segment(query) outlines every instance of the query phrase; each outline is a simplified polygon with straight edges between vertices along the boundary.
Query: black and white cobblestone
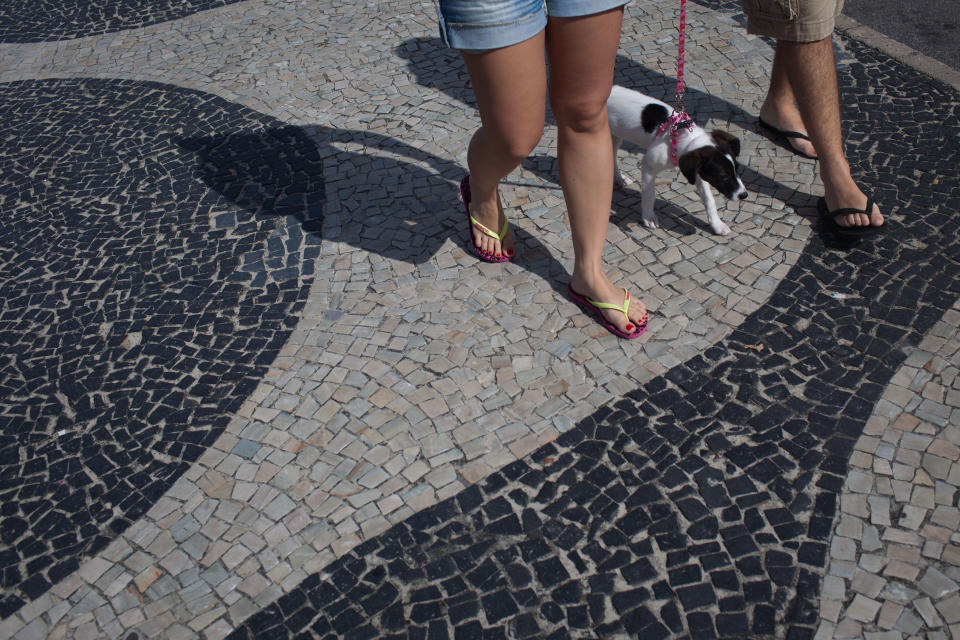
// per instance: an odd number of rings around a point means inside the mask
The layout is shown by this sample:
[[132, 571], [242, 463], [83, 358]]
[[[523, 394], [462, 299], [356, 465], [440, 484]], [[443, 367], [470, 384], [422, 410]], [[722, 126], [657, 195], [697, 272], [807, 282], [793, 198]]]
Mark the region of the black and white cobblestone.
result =
[[[599, 637], [622, 633], [644, 637], [813, 637], [817, 621], [817, 598], [839, 494], [853, 447], [884, 387], [904, 359], [906, 353], [960, 295], [953, 261], [933, 257], [925, 273], [892, 242], [876, 252], [856, 251], [849, 256], [871, 262], [889, 261], [884, 274], [906, 285], [878, 305], [887, 281], [860, 265], [859, 276], [841, 264], [829, 269], [808, 254], [787, 276], [766, 306], [752, 316], [726, 341], [590, 417], [547, 446], [362, 545], [246, 623], [234, 638], [305, 633], [320, 637], [494, 637]], [[850, 297], [839, 299], [827, 293], [843, 282]]]
[[[406, 573], [369, 577], [394, 586], [412, 614], [413, 589], [429, 587], [416, 562], [444, 533], [415, 514], [475, 486], [486, 502], [466, 514], [443, 511], [462, 533], [429, 552], [440, 555], [487, 540], [490, 513], [508, 504], [522, 526], [529, 509], [543, 524], [529, 535], [552, 547], [538, 562], [556, 558], [586, 596], [606, 569], [580, 551], [583, 567], [571, 563], [551, 521], [587, 517], [607, 536], [574, 543], [584, 552], [592, 541], [649, 562], [658, 576], [639, 579], [653, 621], [613, 593], [631, 585], [620, 570], [604, 603], [604, 633], [642, 621], [680, 637], [708, 619], [717, 633], [766, 620], [750, 584], [767, 581], [777, 604], [774, 635], [809, 633], [817, 623], [815, 583], [824, 571], [816, 556], [799, 553], [821, 543], [826, 514], [802, 507], [802, 496], [836, 495], [816, 484], [844, 477], [842, 452], [808, 472], [787, 471], [801, 498], [787, 520], [769, 520], [795, 499], [769, 474], [846, 442], [813, 423], [777, 439], [765, 413], [808, 386], [826, 414], [854, 377], [811, 372], [805, 345], [823, 360], [859, 366], [859, 332], [876, 338], [879, 326], [900, 328], [865, 363], [882, 378], [915, 346], [929, 318], [912, 319], [914, 289], [944, 287], [931, 274], [951, 274], [956, 262], [949, 228], [958, 194], [946, 179], [958, 155], [942, 132], [957, 129], [955, 94], [850, 41], [837, 41], [855, 169], [887, 205], [912, 214], [890, 217], [897, 235], [848, 253], [814, 238], [807, 216], [818, 190], [813, 164], [800, 161], [751, 132], [771, 59], [768, 44], [744, 35], [733, 3], [690, 6], [690, 103], [699, 122], [728, 127], [742, 137], [754, 199], [724, 213], [736, 233], [720, 240], [698, 231], [698, 199], [680, 183], [661, 187], [658, 205], [669, 228], [650, 232], [637, 224], [635, 191], [617, 192], [606, 257], [617, 280], [637, 287], [661, 327], [628, 350], [590, 322], [560, 292], [572, 256], [554, 171], [552, 127], [530, 161], [504, 184], [503, 199], [518, 206], [514, 226], [525, 249], [515, 264], [491, 270], [463, 253], [455, 184], [462, 175], [464, 142], [477, 121], [461, 62], [434, 38], [433, 2], [358, 3], [256, 0], [151, 26], [77, 40], [0, 46], [0, 79], [93, 75], [156, 80], [200, 89], [227, 112], [255, 110], [299, 127], [280, 148], [243, 128], [199, 133], [187, 147], [204, 166], [193, 175], [210, 194], [230, 197], [236, 157], [289, 157], [289, 147], [312, 149], [323, 159], [324, 242], [312, 267], [318, 274], [295, 327], [218, 437], [146, 514], [55, 586], [0, 623], [0, 633], [21, 639], [125, 637], [132, 629], [147, 637], [221, 638], [242, 624], [274, 626], [277, 608], [249, 617], [287, 593], [312, 592], [330, 577], [323, 569], [368, 540], [363, 560], [391, 572], [390, 563], [374, 554], [394, 532], [417, 529]], [[535, 471], [553, 465], [552, 483], [592, 463], [566, 439], [543, 459], [530, 453], [582, 422], [598, 444], [595, 471], [626, 475], [628, 453], [657, 492], [657, 524], [676, 521], [680, 536], [707, 535], [705, 519], [717, 518], [717, 533], [700, 541], [728, 560], [736, 582], [698, 557], [659, 552], [669, 541], [653, 524], [623, 545], [602, 507], [588, 516], [566, 505], [559, 514], [545, 513], [555, 501], [514, 480], [499, 490], [488, 481], [517, 459]], [[654, 2], [629, 5], [616, 80], [655, 94], [672, 94], [674, 5]], [[727, 378], [755, 425], [725, 416], [726, 451], [699, 418], [717, 421], [702, 389], [687, 389], [705, 370]], [[530, 586], [503, 585], [508, 598], [545, 628], [563, 626], [533, 563]], [[688, 432], [688, 440], [666, 444], [681, 476], [620, 429], [626, 412], [659, 437]], [[705, 496], [748, 478], [767, 502], [732, 510], [707, 503]], [[507, 532], [480, 562], [505, 563], [527, 538]], [[722, 531], [743, 526], [758, 549], [738, 557]], [[651, 400], [672, 389], [700, 401], [660, 408]], [[715, 605], [676, 595], [697, 583], [710, 586]], [[466, 583], [479, 602], [475, 621], [486, 625], [484, 584]], [[850, 431], [881, 383], [870, 378]], [[723, 472], [722, 488], [697, 482], [711, 469]], [[698, 500], [711, 513], [691, 520], [690, 500]], [[271, 198], [256, 188], [254, 202], [237, 202], [243, 210]], [[799, 307], [780, 295], [800, 285]], [[623, 158], [628, 170], [637, 171], [638, 155]], [[804, 613], [796, 632], [785, 620]], [[294, 629], [309, 612], [298, 605]], [[941, 313], [939, 300], [924, 313]], [[790, 524], [804, 531], [789, 539]], [[789, 379], [795, 367], [805, 382]]]
[[290, 334], [312, 278], [319, 237], [323, 184], [315, 147], [299, 131], [207, 95], [156, 84], [89, 80], [20, 82], [0, 86], [0, 171], [3, 175], [0, 280], [2, 355], [0, 362], [0, 538], [3, 544], [1, 613], [5, 617], [76, 570], [82, 557], [95, 553], [145, 513], [222, 432], [231, 416], [255, 387]]
[[183, 18], [194, 13], [231, 4], [241, 0], [6, 0], [0, 8], [0, 43], [21, 43], [73, 39], [140, 27]]

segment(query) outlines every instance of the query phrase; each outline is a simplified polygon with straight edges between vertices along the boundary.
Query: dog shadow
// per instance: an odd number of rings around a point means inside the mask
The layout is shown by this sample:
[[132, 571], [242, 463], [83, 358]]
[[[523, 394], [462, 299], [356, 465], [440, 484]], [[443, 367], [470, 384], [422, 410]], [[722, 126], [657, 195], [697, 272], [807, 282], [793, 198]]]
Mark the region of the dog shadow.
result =
[[[407, 61], [407, 67], [421, 85], [439, 90], [470, 107], [477, 108], [465, 66], [458, 52], [448, 47], [438, 38], [412, 38], [395, 47], [395, 53]], [[721, 98], [693, 88], [687, 88], [684, 101], [691, 115], [700, 127], [706, 123], [703, 114], [709, 114], [715, 122], [731, 122], [756, 135], [763, 137], [754, 114]], [[670, 103], [676, 86], [676, 78], [652, 70], [625, 56], [618, 55], [615, 66], [614, 83], [629, 87]], [[745, 159], [742, 178], [751, 194], [762, 194], [781, 200], [810, 222], [815, 230], [828, 234], [811, 214], [812, 196], [798, 192], [749, 167], [749, 159]], [[677, 206], [658, 199], [656, 209], [664, 228], [685, 235], [701, 230], [713, 234], [706, 222], [685, 212]], [[612, 220], [623, 229], [634, 223], [639, 223], [639, 194], [637, 190], [637, 206], [633, 208], [631, 199], [625, 195], [639, 188], [615, 189]], [[524, 160], [522, 167], [549, 183], [558, 184], [556, 162], [545, 162], [545, 156], [535, 155]], [[545, 116], [549, 124], [556, 125], [548, 104]], [[623, 150], [635, 152], [640, 148], [624, 144]], [[719, 195], [717, 207], [724, 207], [725, 199]], [[783, 193], [794, 192], [784, 200]]]
[[[197, 172], [207, 186], [241, 208], [263, 216], [290, 216], [304, 233], [326, 241], [340, 242], [383, 257], [420, 266], [431, 260], [449, 238], [469, 252], [467, 228], [457, 185], [466, 171], [459, 165], [407, 144], [395, 138], [368, 131], [335, 129], [319, 126], [288, 126], [262, 131], [241, 131], [217, 136], [188, 138], [179, 141], [180, 146], [196, 154]], [[566, 269], [536, 237], [513, 225], [514, 240], [521, 249], [513, 263], [539, 275], [559, 292]]]

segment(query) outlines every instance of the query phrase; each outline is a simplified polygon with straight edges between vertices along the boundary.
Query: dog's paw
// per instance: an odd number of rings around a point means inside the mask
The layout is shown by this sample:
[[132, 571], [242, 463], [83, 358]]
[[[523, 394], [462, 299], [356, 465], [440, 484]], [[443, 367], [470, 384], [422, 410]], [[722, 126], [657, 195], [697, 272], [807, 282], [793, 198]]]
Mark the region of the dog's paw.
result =
[[624, 187], [633, 184], [633, 180], [624, 174], [617, 171], [614, 176], [614, 184], [618, 187]]
[[731, 229], [723, 222], [719, 222], [719, 223], [711, 227], [714, 234], [723, 236], [727, 235], [731, 233]]
[[659, 219], [654, 213], [650, 215], [642, 215], [642, 221], [645, 227], [649, 228], [654, 229], [660, 228]]

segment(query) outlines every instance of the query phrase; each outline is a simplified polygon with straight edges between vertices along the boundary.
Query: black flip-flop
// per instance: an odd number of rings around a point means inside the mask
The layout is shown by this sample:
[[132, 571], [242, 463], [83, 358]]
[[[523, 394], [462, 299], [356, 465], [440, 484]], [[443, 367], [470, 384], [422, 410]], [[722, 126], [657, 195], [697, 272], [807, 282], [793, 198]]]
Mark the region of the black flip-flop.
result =
[[850, 208], [843, 208], [832, 211], [828, 210], [825, 199], [821, 197], [818, 201], [817, 206], [819, 215], [824, 224], [839, 237], [849, 239], [857, 239], [875, 235], [884, 230], [886, 224], [875, 226], [871, 224], [864, 226], [840, 226], [836, 221], [836, 217], [851, 214], [864, 214], [869, 217], [872, 213], [874, 202], [872, 194], [868, 199], [864, 209]]
[[797, 155], [808, 159], [817, 160], [817, 157], [809, 155], [799, 150], [791, 143], [791, 139], [801, 139], [811, 141], [809, 136], [800, 132], [780, 129], [758, 118], [759, 125], [770, 133], [782, 140], [774, 140]]

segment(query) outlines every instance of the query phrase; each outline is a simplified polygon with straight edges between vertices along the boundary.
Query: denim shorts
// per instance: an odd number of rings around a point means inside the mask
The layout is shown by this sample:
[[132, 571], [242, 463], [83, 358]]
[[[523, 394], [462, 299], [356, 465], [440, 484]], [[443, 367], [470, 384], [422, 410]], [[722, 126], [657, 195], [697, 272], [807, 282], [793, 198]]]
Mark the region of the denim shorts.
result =
[[441, 37], [447, 45], [459, 50], [475, 52], [501, 48], [522, 42], [536, 35], [546, 27], [548, 17], [577, 17], [599, 13], [627, 4], [628, 0], [439, 0], [439, 21]]

